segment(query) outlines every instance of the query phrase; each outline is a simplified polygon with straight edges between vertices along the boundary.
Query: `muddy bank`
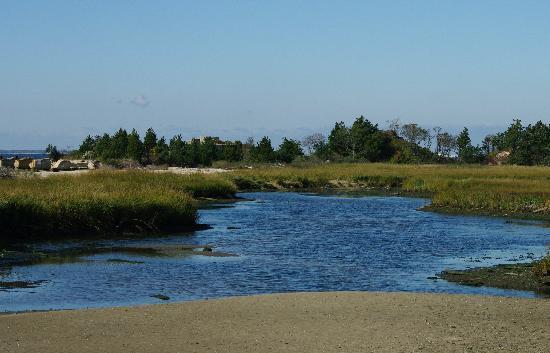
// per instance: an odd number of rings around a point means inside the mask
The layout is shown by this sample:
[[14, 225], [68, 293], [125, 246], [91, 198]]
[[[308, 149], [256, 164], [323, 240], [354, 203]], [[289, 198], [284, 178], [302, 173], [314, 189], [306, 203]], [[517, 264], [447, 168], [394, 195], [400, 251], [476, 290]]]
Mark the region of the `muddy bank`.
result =
[[[422, 211], [439, 213], [443, 214], [459, 216], [474, 216], [493, 217], [509, 219], [507, 222], [531, 225], [538, 225], [544, 227], [550, 228], [550, 215], [541, 213], [537, 213], [531, 212], [532, 213], [518, 212], [504, 212], [496, 210], [472, 209], [434, 205], [433, 203], [425, 206], [421, 209]], [[428, 197], [434, 196], [432, 194]]]
[[[172, 257], [196, 255], [222, 257], [233, 256], [237, 256], [229, 253], [215, 251], [214, 246], [210, 244], [202, 245], [160, 245], [140, 246], [89, 246], [64, 248], [53, 250], [49, 250], [35, 251], [31, 248], [16, 251], [12, 250], [6, 250], [0, 251], [0, 270], [4, 269], [8, 269], [13, 266], [21, 266], [48, 263], [59, 263], [85, 261], [84, 257], [102, 254], [122, 254], [144, 256]], [[133, 262], [123, 259], [113, 258], [106, 260], [110, 262]]]
[[483, 267], [464, 270], [445, 270], [440, 273], [439, 277], [445, 280], [463, 285], [474, 286], [484, 286], [516, 290], [531, 291], [546, 296], [550, 297], [550, 277], [537, 277], [533, 272], [533, 268], [537, 262], [532, 263], [510, 264], [504, 264], [488, 267]]

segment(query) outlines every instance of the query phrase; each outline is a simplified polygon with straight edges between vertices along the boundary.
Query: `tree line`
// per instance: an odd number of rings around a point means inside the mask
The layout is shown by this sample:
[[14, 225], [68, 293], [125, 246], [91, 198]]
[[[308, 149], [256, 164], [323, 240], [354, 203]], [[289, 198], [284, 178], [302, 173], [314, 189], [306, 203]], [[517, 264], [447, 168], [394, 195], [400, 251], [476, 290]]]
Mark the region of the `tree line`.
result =
[[[210, 166], [215, 161], [272, 163], [277, 162], [290, 163], [298, 159], [306, 159], [324, 161], [354, 161], [412, 163], [490, 163], [501, 151], [509, 152], [509, 163], [524, 165], [550, 165], [550, 125], [539, 121], [534, 124], [523, 126], [520, 120], [515, 120], [505, 131], [486, 136], [480, 145], [473, 145], [470, 138], [469, 130], [465, 128], [456, 136], [437, 127], [428, 129], [414, 123], [401, 124], [398, 120], [389, 121], [386, 130], [381, 128], [361, 115], [349, 127], [343, 122], [336, 122], [328, 136], [319, 133], [308, 136], [301, 141], [288, 138], [284, 138], [278, 147], [274, 148], [269, 137], [266, 136], [256, 143], [251, 137], [245, 141], [222, 141], [217, 138], [208, 137], [186, 141], [179, 134], [168, 140], [158, 136], [152, 128], [148, 129], [142, 139], [134, 128], [130, 133], [121, 128], [111, 135], [87, 136], [74, 154], [83, 159], [98, 159], [108, 163], [123, 160], [131, 160], [144, 165], [152, 164], [193, 167], [200, 166]], [[57, 154], [57, 149], [50, 145], [48, 149]]]
[[149, 128], [142, 139], [134, 128], [130, 133], [121, 128], [112, 135], [106, 133], [100, 136], [88, 136], [84, 139], [75, 153], [78, 158], [87, 159], [96, 159], [109, 163], [115, 163], [121, 160], [131, 160], [146, 165], [150, 164], [180, 166], [184, 167], [209, 166], [215, 161], [222, 160], [233, 162], [243, 161], [260, 162], [280, 162], [289, 163], [299, 156], [304, 156], [300, 143], [295, 140], [285, 138], [276, 151], [272, 146], [271, 140], [267, 137], [263, 137], [257, 144], [251, 138], [245, 142], [238, 141], [223, 141], [213, 137], [196, 138], [186, 141], [179, 135], [174, 136], [168, 141], [163, 137], [158, 137], [153, 129]]

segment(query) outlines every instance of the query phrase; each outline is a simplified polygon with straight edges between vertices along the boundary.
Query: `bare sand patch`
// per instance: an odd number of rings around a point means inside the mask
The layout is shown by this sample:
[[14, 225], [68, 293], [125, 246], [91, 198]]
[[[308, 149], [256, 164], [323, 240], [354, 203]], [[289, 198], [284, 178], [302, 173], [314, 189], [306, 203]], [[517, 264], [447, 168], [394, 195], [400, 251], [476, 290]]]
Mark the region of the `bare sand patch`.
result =
[[199, 168], [177, 167], [169, 167], [166, 169], [156, 169], [153, 171], [160, 173], [172, 173], [181, 175], [202, 174], [213, 174], [229, 172], [230, 170], [218, 168]]
[[348, 352], [547, 352], [550, 339], [550, 301], [542, 299], [528, 299], [458, 295], [358, 292], [327, 292], [265, 295], [136, 307], [13, 314], [0, 316], [0, 352], [7, 352], [220, 352]]
[[[163, 169], [142, 169], [147, 170], [157, 173], [171, 173], [181, 175], [206, 174], [214, 174], [230, 172], [231, 171], [227, 169], [215, 168], [197, 168], [175, 167], [170, 167]], [[59, 171], [55, 172], [49, 171], [37, 171], [32, 174], [41, 177], [48, 177], [58, 175], [72, 175], [76, 176], [88, 173], [94, 171], [90, 169], [80, 169], [82, 170], [64, 171]]]

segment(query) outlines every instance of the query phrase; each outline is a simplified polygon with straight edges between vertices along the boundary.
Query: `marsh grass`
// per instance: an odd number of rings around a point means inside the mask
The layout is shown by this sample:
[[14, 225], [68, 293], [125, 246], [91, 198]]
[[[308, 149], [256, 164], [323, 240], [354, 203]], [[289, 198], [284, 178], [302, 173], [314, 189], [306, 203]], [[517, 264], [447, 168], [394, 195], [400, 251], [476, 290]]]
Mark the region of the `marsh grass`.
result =
[[255, 169], [236, 170], [232, 175], [239, 189], [340, 188], [344, 187], [355, 188], [400, 188], [403, 192], [429, 194], [432, 198], [431, 208], [449, 212], [506, 215], [512, 215], [546, 220], [550, 221], [550, 167], [493, 166], [405, 165], [372, 163], [362, 164], [326, 164], [313, 166], [289, 167], [275, 167]]
[[134, 170], [95, 171], [81, 175], [57, 175], [49, 178], [27, 177], [0, 180], [0, 242], [49, 237], [85, 236], [91, 234], [104, 234], [130, 232], [162, 232], [193, 227], [197, 222], [197, 198], [221, 198], [232, 195], [238, 190], [349, 189], [399, 189], [404, 193], [429, 195], [432, 199], [430, 209], [448, 212], [516, 216], [541, 219], [550, 223], [550, 167], [504, 167], [374, 164], [340, 164], [301, 166], [265, 166], [253, 169], [237, 169], [230, 172], [213, 175], [182, 175]]
[[542, 278], [550, 276], [550, 255], [547, 255], [547, 256], [540, 260], [535, 262], [534, 263], [532, 270], [533, 274], [539, 278]]
[[104, 234], [128, 232], [155, 232], [191, 228], [197, 223], [197, 207], [194, 197], [220, 197], [233, 194], [236, 189], [230, 181], [212, 176], [189, 176], [139, 171], [98, 171], [77, 176], [67, 175], [44, 178], [33, 177], [4, 180], [0, 181], [0, 241], [8, 243], [17, 240], [47, 237], [82, 236], [90, 234]]

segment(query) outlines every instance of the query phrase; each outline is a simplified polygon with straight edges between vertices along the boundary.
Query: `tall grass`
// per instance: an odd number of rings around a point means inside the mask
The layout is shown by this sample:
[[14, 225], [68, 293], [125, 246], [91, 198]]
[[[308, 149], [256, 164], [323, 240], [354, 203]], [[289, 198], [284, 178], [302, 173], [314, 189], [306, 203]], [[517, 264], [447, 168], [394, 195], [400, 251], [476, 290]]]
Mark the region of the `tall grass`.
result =
[[169, 174], [159, 174], [141, 171], [98, 171], [77, 176], [68, 175], [45, 178], [23, 178], [0, 181], [0, 242], [11, 242], [15, 240], [38, 238], [46, 236], [81, 236], [93, 233], [148, 232], [164, 231], [191, 227], [195, 225], [197, 220], [197, 208], [194, 197], [218, 197], [233, 194], [236, 189], [230, 181], [218, 177], [204, 176], [188, 176]]
[[550, 167], [498, 167], [376, 164], [364, 164], [334, 164], [294, 167], [265, 167], [254, 169], [244, 169], [216, 175], [181, 175], [140, 171], [96, 171], [81, 175], [65, 175], [46, 178], [32, 177], [0, 180], [0, 242], [51, 236], [80, 236], [97, 233], [140, 232], [160, 232], [194, 226], [198, 220], [196, 198], [218, 198], [234, 194], [236, 190], [265, 189], [374, 188], [397, 188], [410, 193], [429, 193], [432, 197], [432, 208], [452, 212], [520, 216], [542, 219], [550, 222]]
[[383, 164], [370, 163], [366, 164], [330, 164], [301, 167], [276, 167], [234, 171], [233, 178], [240, 189], [255, 188], [275, 189], [302, 188], [401, 188], [403, 192], [416, 193], [428, 193], [432, 195], [432, 209], [448, 210], [454, 212], [524, 216], [550, 220], [550, 167], [488, 166], [411, 165]]

